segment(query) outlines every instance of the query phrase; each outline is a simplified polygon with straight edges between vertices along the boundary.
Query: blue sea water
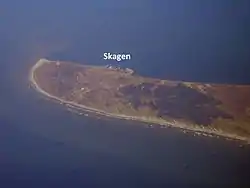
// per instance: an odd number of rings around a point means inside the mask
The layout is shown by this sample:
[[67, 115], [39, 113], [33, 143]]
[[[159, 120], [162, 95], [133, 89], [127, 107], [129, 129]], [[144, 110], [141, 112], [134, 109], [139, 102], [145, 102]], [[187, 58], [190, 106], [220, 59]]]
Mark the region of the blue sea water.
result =
[[103, 52], [132, 53], [132, 61], [120, 62], [121, 66], [134, 68], [139, 74], [146, 76], [181, 80], [226, 83], [250, 83], [250, 78], [248, 73], [250, 56], [249, 21], [249, 2], [243, 0], [239, 3], [232, 1], [198, 1], [170, 0], [160, 3], [139, 0], [135, 2], [129, 1], [117, 2], [113, 0], [104, 1], [61, 1], [57, 3], [48, 1], [17, 1], [13, 3], [3, 0], [0, 4], [0, 9], [4, 16], [0, 18], [0, 135], [0, 187], [66, 187], [176, 187], [194, 187], [198, 185], [204, 187], [249, 186], [250, 160], [250, 147], [238, 148], [239, 143], [225, 140], [202, 137], [194, 137], [190, 134], [184, 134], [177, 130], [161, 129], [147, 129], [141, 123], [86, 117], [81, 117], [66, 110], [59, 105], [43, 99], [28, 86], [28, 69], [40, 58], [46, 57], [52, 59], [67, 60], [96, 65], [119, 64], [115, 62], [102, 60]]

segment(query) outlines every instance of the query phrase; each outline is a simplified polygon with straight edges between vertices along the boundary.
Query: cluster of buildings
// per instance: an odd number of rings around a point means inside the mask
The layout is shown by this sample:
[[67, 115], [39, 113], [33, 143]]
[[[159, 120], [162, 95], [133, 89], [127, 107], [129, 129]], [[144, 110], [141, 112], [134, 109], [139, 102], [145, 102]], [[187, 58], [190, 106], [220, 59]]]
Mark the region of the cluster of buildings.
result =
[[123, 68], [110, 65], [106, 65], [105, 67], [109, 69], [120, 71], [127, 73], [132, 75], [134, 72], [132, 69], [126, 68], [125, 69]]

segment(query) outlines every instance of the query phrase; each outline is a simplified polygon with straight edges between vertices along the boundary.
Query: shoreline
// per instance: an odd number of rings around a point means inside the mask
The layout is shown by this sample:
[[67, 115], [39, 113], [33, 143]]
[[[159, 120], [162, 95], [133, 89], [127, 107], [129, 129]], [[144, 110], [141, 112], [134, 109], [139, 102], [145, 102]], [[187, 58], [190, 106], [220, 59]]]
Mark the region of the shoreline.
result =
[[[41, 88], [40, 88], [35, 79], [34, 72], [41, 66], [46, 63], [57, 62], [55, 61], [50, 61], [46, 59], [39, 59], [41, 60], [37, 61], [35, 65], [33, 65], [30, 71], [29, 76], [29, 81], [30, 81], [33, 88], [39, 93], [50, 99], [52, 99], [59, 103], [67, 105], [67, 107], [75, 109], [86, 112], [94, 113], [100, 115], [118, 119], [130, 120], [137, 121], [145, 123], [153, 124], [164, 125], [168, 127], [172, 127], [176, 128], [193, 132], [199, 135], [214, 137], [218, 136], [223, 138], [247, 142], [249, 145], [249, 138], [227, 133], [220, 131], [213, 131], [211, 128], [197, 127], [179, 122], [167, 122], [166, 120], [154, 119], [150, 119], [146, 117], [128, 116], [127, 115], [117, 114], [106, 112], [105, 111], [93, 108], [80, 104], [70, 101], [66, 101], [60, 98], [50, 94], [45, 91]], [[83, 66], [85, 65], [81, 65], [79, 66]]]

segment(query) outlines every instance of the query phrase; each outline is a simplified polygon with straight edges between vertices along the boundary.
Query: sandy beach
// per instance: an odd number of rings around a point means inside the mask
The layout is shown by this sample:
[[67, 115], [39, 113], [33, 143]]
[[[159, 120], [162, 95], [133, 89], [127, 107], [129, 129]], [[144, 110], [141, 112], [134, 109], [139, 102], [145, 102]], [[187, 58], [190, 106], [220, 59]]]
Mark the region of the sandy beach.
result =
[[127, 116], [128, 115], [110, 113], [97, 109], [86, 106], [70, 101], [66, 101], [50, 94], [45, 91], [40, 87], [36, 81], [35, 76], [35, 71], [41, 66], [46, 63], [55, 63], [55, 61], [51, 61], [44, 59], [40, 59], [31, 69], [29, 75], [29, 79], [33, 88], [38, 92], [43, 95], [60, 103], [66, 105], [66, 103], [69, 108], [74, 108], [80, 111], [93, 113], [119, 119], [133, 120], [151, 124], [155, 124], [164, 125], [169, 127], [173, 127], [195, 132], [199, 135], [208, 136], [220, 136], [228, 139], [229, 138], [234, 140], [238, 140], [245, 141], [249, 143], [249, 138], [227, 133], [220, 131], [214, 131], [214, 130], [210, 128], [187, 125], [183, 123], [179, 122], [167, 122], [166, 120], [147, 118], [148, 117]]

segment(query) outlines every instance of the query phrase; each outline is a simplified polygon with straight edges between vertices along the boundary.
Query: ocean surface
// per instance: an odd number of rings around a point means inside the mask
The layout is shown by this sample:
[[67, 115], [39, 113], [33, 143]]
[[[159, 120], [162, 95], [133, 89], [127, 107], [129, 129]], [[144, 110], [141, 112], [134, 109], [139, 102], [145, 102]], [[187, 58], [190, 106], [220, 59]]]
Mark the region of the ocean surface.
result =
[[[243, 0], [237, 3], [232, 0], [225, 1], [169, 0], [161, 3], [147, 0], [108, 1], [47, 1], [11, 1], [1, 0], [0, 5], [0, 74], [0, 187], [6, 188], [10, 187], [63, 188], [88, 187], [192, 187], [198, 186], [203, 187], [250, 187], [250, 146], [239, 147], [240, 143], [221, 139], [194, 136], [190, 134], [184, 134], [176, 129], [145, 128], [144, 124], [128, 121], [82, 117], [69, 111], [61, 106], [44, 99], [29, 87], [28, 76], [29, 69], [40, 58], [48, 58], [54, 60], [67, 60], [84, 64], [97, 65], [113, 64], [132, 68], [141, 75], [166, 79], [206, 82], [250, 84], [250, 35], [250, 2]], [[101, 58], [104, 52], [131, 53], [132, 60], [123, 62], [105, 61]]]

